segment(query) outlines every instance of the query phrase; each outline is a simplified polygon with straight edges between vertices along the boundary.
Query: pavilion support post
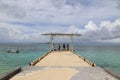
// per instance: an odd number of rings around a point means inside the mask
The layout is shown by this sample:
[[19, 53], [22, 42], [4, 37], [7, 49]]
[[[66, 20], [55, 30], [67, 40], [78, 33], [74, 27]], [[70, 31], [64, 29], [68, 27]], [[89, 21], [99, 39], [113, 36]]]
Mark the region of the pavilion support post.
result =
[[52, 34], [50, 40], [51, 38], [51, 51], [55, 50], [54, 49], [54, 46], [53, 41], [54, 43], [54, 38]]
[[71, 51], [75, 50], [73, 48], [73, 36], [71, 36]]

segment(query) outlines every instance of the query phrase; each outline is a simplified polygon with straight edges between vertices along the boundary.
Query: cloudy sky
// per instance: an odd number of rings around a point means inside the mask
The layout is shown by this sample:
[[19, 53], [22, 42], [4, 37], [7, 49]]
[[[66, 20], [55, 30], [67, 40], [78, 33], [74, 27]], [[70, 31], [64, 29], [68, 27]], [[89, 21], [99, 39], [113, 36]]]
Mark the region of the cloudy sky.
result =
[[78, 40], [81, 42], [88, 42], [107, 43], [115, 43], [120, 44], [120, 0], [0, 0], [0, 43], [4, 43], [15, 42], [19, 43], [24, 42], [29, 42], [33, 43], [40, 42], [47, 42], [48, 38], [41, 36], [42, 33], [49, 33], [53, 32], [62, 33], [80, 33], [84, 35]]

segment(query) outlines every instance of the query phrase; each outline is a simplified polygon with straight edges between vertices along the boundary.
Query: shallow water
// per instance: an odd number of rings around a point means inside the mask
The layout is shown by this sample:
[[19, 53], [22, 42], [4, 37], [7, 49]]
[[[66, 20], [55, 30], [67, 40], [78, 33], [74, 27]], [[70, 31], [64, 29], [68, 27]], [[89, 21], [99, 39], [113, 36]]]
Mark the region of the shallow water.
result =
[[76, 46], [77, 52], [79, 54], [83, 56], [93, 62], [98, 66], [102, 67], [103, 68], [107, 68], [113, 71], [113, 72], [120, 73], [120, 46], [78, 46], [80, 45]]
[[[35, 59], [47, 52], [49, 48], [48, 49], [48, 45], [44, 44], [1, 44], [0, 47], [0, 74], [4, 74], [4, 73], [8, 72], [17, 67], [22, 67], [27, 65]], [[20, 52], [21, 53], [8, 53], [6, 52], [8, 48], [9, 49], [16, 49], [19, 48]]]
[[[47, 52], [48, 50], [49, 52], [49, 45], [47, 44], [0, 44], [0, 74], [4, 74], [12, 70], [17, 67], [22, 67], [27, 65], [35, 59], [41, 56]], [[103, 68], [108, 68], [115, 72], [120, 73], [120, 46], [86, 46], [78, 45], [79, 44], [75, 45], [75, 48], [77, 52], [78, 53], [88, 59], [97, 64], [97, 66], [99, 66]], [[9, 49], [17, 49], [17, 47], [20, 51], [21, 52], [17, 54], [15, 53], [7, 53], [6, 50]]]

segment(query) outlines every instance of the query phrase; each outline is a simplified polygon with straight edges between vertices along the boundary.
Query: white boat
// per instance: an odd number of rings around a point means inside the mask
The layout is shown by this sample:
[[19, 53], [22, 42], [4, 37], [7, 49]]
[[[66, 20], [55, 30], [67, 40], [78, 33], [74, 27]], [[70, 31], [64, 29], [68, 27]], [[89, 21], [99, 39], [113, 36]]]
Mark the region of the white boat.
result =
[[7, 53], [19, 53], [21, 52], [17, 49], [18, 50], [13, 50], [9, 49], [8, 48]]

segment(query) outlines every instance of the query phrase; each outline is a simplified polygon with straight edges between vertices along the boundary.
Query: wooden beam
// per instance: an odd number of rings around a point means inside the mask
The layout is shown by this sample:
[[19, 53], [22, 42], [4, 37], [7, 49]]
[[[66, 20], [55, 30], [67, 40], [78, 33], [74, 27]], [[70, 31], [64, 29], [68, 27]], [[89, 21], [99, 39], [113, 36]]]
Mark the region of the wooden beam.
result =
[[44, 35], [48, 36], [46, 35], [51, 36], [83, 36], [81, 34], [71, 33], [73, 34], [68, 34], [56, 33], [46, 33], [48, 34], [41, 34]]

